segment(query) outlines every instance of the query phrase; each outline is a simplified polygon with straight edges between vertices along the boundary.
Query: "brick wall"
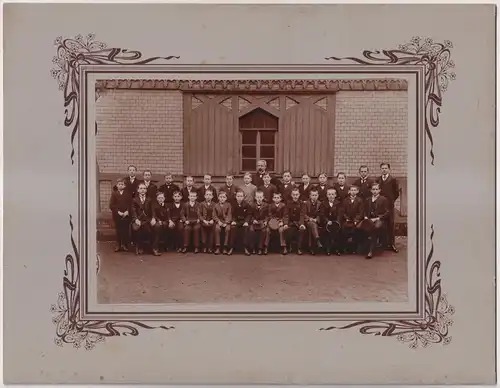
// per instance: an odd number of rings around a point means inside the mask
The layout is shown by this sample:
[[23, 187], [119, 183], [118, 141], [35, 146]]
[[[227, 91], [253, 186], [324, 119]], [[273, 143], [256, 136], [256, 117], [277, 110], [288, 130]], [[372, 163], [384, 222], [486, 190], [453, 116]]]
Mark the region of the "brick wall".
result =
[[125, 176], [128, 165], [132, 164], [136, 165], [139, 171], [150, 169], [155, 173], [162, 173], [169, 171], [175, 174], [181, 174], [183, 170], [183, 123], [182, 92], [169, 90], [120, 90], [106, 89], [100, 93], [100, 97], [97, 103], [97, 118], [98, 132], [96, 141], [97, 157], [100, 172], [107, 173], [123, 172]]
[[407, 176], [408, 103], [407, 98], [407, 91], [342, 91], [336, 94], [335, 143], [334, 163], [336, 172], [342, 171], [350, 175], [357, 175], [360, 164], [367, 164], [372, 175], [378, 174], [380, 170], [379, 166], [382, 161], [390, 162], [392, 174], [399, 176]]

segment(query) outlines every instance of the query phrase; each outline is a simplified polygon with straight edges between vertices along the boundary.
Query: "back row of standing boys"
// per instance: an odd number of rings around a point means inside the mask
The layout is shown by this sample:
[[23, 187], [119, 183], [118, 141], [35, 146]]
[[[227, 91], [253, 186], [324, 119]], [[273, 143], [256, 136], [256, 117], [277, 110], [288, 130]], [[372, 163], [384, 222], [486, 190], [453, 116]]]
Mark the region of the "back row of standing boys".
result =
[[[382, 162], [380, 176], [375, 180], [368, 179], [368, 167], [362, 165], [359, 170], [360, 176], [353, 185], [347, 186], [345, 173], [337, 173], [337, 181], [332, 187], [328, 183], [328, 176], [323, 173], [319, 175], [317, 185], [310, 184], [310, 176], [304, 173], [300, 186], [295, 184], [289, 171], [284, 171], [281, 182], [263, 170], [252, 178], [250, 173], [244, 174], [244, 183], [240, 188], [233, 184], [233, 175], [226, 175], [226, 183], [218, 190], [211, 184], [211, 175], [205, 175], [203, 185], [196, 189], [193, 177], [187, 175], [183, 189], [173, 183], [172, 174], [165, 174], [165, 183], [158, 187], [151, 181], [151, 170], [144, 171], [142, 180], [136, 178], [136, 166], [129, 166], [127, 178], [118, 179], [110, 200], [110, 205], [116, 230], [117, 246], [114, 251], [128, 251], [129, 241], [135, 246], [136, 254], [141, 254], [149, 248], [155, 256], [160, 255], [160, 241], [166, 252], [170, 247], [184, 254], [192, 244], [195, 253], [200, 252], [200, 232], [202, 252], [231, 255], [239, 236], [247, 256], [252, 253], [267, 254], [270, 239], [274, 233], [279, 237], [282, 255], [291, 251], [291, 241], [297, 241], [297, 253], [301, 255], [304, 237], [308, 236], [309, 247], [312, 254], [324, 244], [327, 255], [349, 252], [351, 240], [357, 241], [364, 236], [356, 227], [365, 219], [370, 219], [374, 226], [370, 232], [364, 234], [368, 241], [368, 252], [365, 258], [372, 258], [377, 239], [382, 236], [387, 249], [398, 252], [394, 244], [394, 203], [399, 196], [399, 187], [396, 179], [390, 175], [390, 165]], [[278, 227], [274, 229], [269, 228], [268, 221], [272, 218], [278, 221]], [[335, 222], [340, 228], [325, 228]]]

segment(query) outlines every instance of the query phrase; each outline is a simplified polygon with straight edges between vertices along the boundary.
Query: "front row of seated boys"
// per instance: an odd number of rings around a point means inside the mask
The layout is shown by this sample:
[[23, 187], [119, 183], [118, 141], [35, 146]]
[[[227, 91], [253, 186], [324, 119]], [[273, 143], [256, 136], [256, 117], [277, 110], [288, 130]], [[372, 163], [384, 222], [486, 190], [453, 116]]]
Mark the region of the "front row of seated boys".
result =
[[320, 203], [317, 189], [312, 189], [306, 202], [301, 202], [299, 188], [293, 188], [290, 201], [284, 203], [279, 192], [273, 193], [271, 203], [264, 202], [264, 192], [256, 190], [254, 203], [250, 206], [244, 198], [245, 194], [242, 190], [235, 192], [235, 202], [228, 200], [228, 194], [221, 190], [218, 195], [218, 203], [213, 202], [213, 190], [206, 190], [203, 202], [197, 202], [197, 191], [188, 192], [188, 202], [182, 203], [182, 194], [177, 190], [173, 195], [173, 203], [167, 205], [163, 191], [158, 192], [155, 201], [146, 195], [147, 188], [142, 182], [139, 186], [137, 195], [132, 198], [125, 188], [125, 180], [119, 179], [110, 203], [117, 235], [117, 246], [115, 251], [127, 251], [131, 236], [137, 254], [142, 254], [146, 248], [156, 256], [160, 255], [160, 243], [166, 252], [170, 247], [185, 254], [191, 246], [195, 253], [201, 252], [231, 255], [240, 240], [245, 254], [267, 254], [272, 237], [278, 237], [282, 255], [291, 252], [295, 241], [297, 255], [301, 255], [303, 246], [306, 242], [312, 255], [323, 247], [327, 255], [354, 252], [352, 248], [361, 243], [367, 243], [367, 258], [372, 259], [378, 239], [384, 237], [389, 210], [387, 199], [380, 195], [380, 187], [375, 182], [371, 187], [372, 196], [363, 201], [358, 195], [358, 187], [351, 186], [348, 197], [342, 203], [338, 200], [335, 188], [328, 188], [326, 200]]

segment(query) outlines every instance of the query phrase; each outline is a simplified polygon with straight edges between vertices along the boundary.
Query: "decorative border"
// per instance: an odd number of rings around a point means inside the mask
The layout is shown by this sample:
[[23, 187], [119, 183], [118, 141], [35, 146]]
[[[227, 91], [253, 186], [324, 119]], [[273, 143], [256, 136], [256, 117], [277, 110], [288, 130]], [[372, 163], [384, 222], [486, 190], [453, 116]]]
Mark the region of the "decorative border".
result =
[[[178, 56], [155, 57], [143, 59], [141, 52], [118, 48], [107, 48], [104, 43], [96, 41], [94, 34], [88, 34], [85, 38], [79, 35], [74, 38], [57, 38], [54, 43], [57, 48], [57, 54], [52, 60], [59, 68], [51, 69], [51, 75], [59, 82], [59, 89], [64, 92], [65, 126], [71, 128], [71, 139], [72, 149], [70, 157], [72, 165], [74, 164], [74, 139], [79, 127], [79, 102], [80, 97], [79, 70], [80, 65], [85, 64], [103, 65], [107, 64], [142, 65], [161, 60], [179, 59]], [[398, 49], [377, 51], [363, 51], [363, 58], [347, 57], [329, 57], [325, 60], [344, 61], [367, 65], [422, 65], [425, 70], [425, 130], [431, 144], [431, 164], [434, 165], [433, 139], [431, 129], [438, 126], [442, 100], [442, 93], [447, 90], [449, 81], [456, 78], [456, 74], [448, 70], [455, 66], [450, 57], [451, 42], [438, 43], [429, 38], [424, 40], [415, 36], [408, 44], [400, 45]], [[63, 282], [63, 292], [59, 293], [57, 304], [52, 305], [50, 309], [56, 329], [55, 343], [60, 346], [66, 343], [72, 343], [75, 348], [84, 347], [89, 350], [108, 337], [124, 335], [138, 336], [138, 328], [172, 330], [173, 326], [152, 326], [136, 321], [79, 321], [80, 303], [80, 257], [73, 235], [74, 226], [70, 215], [71, 242], [74, 253], [66, 255]], [[454, 313], [454, 308], [448, 304], [446, 297], [441, 288], [440, 262], [433, 259], [434, 248], [433, 243], [435, 226], [431, 225], [431, 248], [425, 262], [425, 272], [426, 286], [424, 319], [420, 320], [389, 321], [371, 320], [358, 321], [342, 326], [330, 326], [319, 330], [347, 329], [355, 327], [361, 327], [359, 331], [363, 334], [394, 336], [400, 341], [409, 343], [410, 348], [437, 343], [449, 344], [451, 340], [447, 329], [454, 323], [449, 317]]]

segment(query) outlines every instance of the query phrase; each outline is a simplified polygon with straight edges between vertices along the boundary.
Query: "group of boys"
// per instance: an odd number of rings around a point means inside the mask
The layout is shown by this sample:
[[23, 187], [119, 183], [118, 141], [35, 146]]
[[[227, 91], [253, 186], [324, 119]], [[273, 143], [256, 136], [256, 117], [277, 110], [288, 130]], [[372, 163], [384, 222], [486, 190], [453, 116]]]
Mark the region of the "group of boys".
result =
[[267, 254], [272, 236], [278, 237], [282, 255], [292, 252], [292, 246], [296, 243], [295, 251], [300, 255], [306, 242], [312, 255], [323, 248], [327, 254], [353, 253], [361, 242], [368, 242], [366, 258], [372, 258], [377, 244], [381, 242], [387, 249], [398, 252], [394, 244], [394, 202], [399, 196], [399, 188], [396, 179], [390, 175], [390, 166], [387, 162], [380, 165], [382, 174], [375, 182], [368, 178], [368, 166], [361, 166], [359, 170], [360, 176], [353, 185], [347, 186], [345, 173], [337, 173], [337, 182], [330, 187], [326, 173], [318, 175], [318, 185], [313, 185], [308, 174], [303, 174], [301, 184], [295, 184], [289, 171], [284, 172], [281, 181], [266, 172], [266, 164], [259, 161], [257, 174], [244, 173], [243, 184], [240, 188], [233, 183], [233, 175], [227, 175], [225, 184], [217, 190], [212, 184], [210, 175], [204, 175], [202, 186], [195, 188], [193, 176], [187, 176], [182, 189], [173, 182], [172, 174], [165, 174], [165, 183], [158, 187], [151, 181], [152, 173], [148, 170], [144, 171], [142, 181], [136, 177], [137, 168], [129, 165], [127, 178], [118, 179], [110, 200], [110, 205], [116, 230], [117, 246], [114, 251], [128, 251], [129, 243], [135, 247], [136, 254], [142, 254], [146, 248], [159, 257], [161, 248], [186, 253], [191, 246], [195, 254], [199, 252], [231, 255], [240, 240], [245, 254]]

